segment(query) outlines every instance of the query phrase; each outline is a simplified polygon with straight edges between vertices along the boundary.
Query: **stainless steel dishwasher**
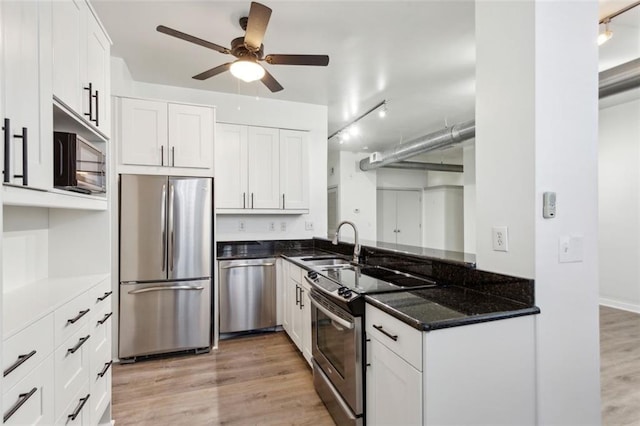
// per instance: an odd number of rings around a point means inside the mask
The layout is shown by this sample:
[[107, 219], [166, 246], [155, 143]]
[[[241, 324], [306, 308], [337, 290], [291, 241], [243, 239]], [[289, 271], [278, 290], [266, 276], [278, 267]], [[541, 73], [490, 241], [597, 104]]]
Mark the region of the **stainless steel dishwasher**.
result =
[[230, 333], [262, 329], [276, 326], [276, 273], [275, 266], [276, 260], [272, 258], [264, 259], [250, 259], [223, 261], [219, 262], [220, 296], [220, 333]]

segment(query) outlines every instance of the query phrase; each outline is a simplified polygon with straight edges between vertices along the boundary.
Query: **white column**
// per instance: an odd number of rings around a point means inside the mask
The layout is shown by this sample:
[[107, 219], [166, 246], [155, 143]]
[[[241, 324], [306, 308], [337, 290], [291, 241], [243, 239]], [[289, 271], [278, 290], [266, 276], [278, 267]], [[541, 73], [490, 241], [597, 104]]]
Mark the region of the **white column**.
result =
[[463, 164], [464, 170], [463, 175], [464, 191], [463, 196], [464, 236], [463, 251], [466, 253], [476, 253], [476, 188], [475, 151], [475, 143], [463, 147]]
[[[537, 304], [543, 312], [536, 318], [537, 396], [537, 419], [539, 424], [600, 424], [597, 239], [597, 43], [597, 1], [556, 1], [526, 0], [514, 2], [477, 2], [476, 16], [477, 68], [477, 97], [476, 110], [477, 258], [478, 268], [534, 278]], [[564, 236], [582, 237], [582, 262], [559, 263], [559, 240]], [[491, 226], [509, 226], [509, 252], [494, 252], [491, 246]], [[542, 219], [542, 194], [545, 190], [557, 192], [557, 218]]]

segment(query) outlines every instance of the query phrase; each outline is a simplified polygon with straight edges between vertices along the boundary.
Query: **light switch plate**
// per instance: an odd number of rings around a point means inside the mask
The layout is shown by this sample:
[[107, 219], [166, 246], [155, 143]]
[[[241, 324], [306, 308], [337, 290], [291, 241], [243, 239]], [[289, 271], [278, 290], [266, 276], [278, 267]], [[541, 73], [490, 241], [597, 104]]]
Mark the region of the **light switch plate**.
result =
[[286, 222], [281, 222], [280, 225], [280, 231], [282, 232], [286, 232], [287, 226]]
[[583, 236], [561, 236], [559, 240], [559, 263], [566, 263], [583, 262]]
[[246, 225], [244, 220], [240, 220], [238, 223], [238, 230], [241, 232], [245, 232], [246, 230]]
[[305, 221], [305, 230], [309, 231], [313, 231], [314, 228], [313, 223], [312, 221]]
[[505, 226], [497, 226], [492, 228], [492, 243], [494, 251], [499, 251], [508, 252], [508, 228]]

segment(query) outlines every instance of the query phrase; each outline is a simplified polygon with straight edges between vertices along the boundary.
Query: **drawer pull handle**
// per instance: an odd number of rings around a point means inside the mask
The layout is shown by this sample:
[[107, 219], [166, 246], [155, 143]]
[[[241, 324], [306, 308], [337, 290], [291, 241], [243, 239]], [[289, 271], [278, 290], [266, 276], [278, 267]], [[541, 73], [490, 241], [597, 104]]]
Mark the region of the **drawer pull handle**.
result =
[[398, 340], [398, 336], [397, 335], [393, 335], [383, 329], [383, 326], [379, 326], [374, 324], [373, 326], [374, 328], [382, 333], [393, 340], [396, 341]]
[[15, 363], [11, 365], [11, 366], [4, 370], [3, 377], [5, 377], [11, 373], [12, 372], [29, 359], [35, 355], [37, 351], [36, 350], [32, 350], [31, 352], [27, 354], [19, 355]]
[[79, 403], [73, 413], [68, 415], [68, 419], [72, 420], [70, 421], [75, 421], [76, 418], [80, 413], [90, 396], [90, 394], [87, 394], [87, 396], [79, 400]]
[[107, 292], [105, 292], [103, 296], [97, 298], [97, 301], [103, 301], [110, 296], [113, 292], [111, 291]]
[[101, 325], [105, 323], [112, 315], [112, 312], [109, 313], [104, 315], [103, 319], [97, 321], [97, 325]]
[[6, 423], [12, 415], [16, 413], [29, 399], [37, 391], [37, 387], [33, 387], [28, 393], [19, 394], [18, 400], [4, 415], [3, 419], [3, 423]]
[[67, 322], [67, 324], [74, 324], [90, 311], [90, 309], [85, 309], [87, 310], [81, 311], [79, 312], [77, 316], [72, 319], [68, 319]]
[[78, 342], [73, 348], [69, 348], [67, 351], [67, 354], [72, 353], [70, 354], [74, 354], [90, 337], [90, 335], [88, 335], [85, 337], [80, 338]]
[[105, 363], [105, 365], [101, 372], [98, 373], [98, 377], [102, 378], [107, 372], [111, 366], [113, 362], [114, 361], [110, 361], [107, 363]]

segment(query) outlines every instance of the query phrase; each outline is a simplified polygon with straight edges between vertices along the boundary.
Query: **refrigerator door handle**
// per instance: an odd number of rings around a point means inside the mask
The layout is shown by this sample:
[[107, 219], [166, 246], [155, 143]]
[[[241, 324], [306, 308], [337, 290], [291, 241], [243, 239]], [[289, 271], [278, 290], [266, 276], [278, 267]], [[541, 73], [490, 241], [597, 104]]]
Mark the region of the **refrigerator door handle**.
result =
[[175, 210], [174, 201], [174, 185], [170, 183], [169, 186], [169, 208], [168, 213], [169, 221], [169, 271], [172, 272], [174, 268], [174, 249], [175, 245], [174, 234], [175, 229], [174, 226], [174, 208]]
[[137, 294], [156, 291], [177, 290], [203, 291], [204, 287], [202, 286], [159, 286], [157, 287], [151, 287], [135, 290], [129, 291], [128, 294]]
[[166, 207], [166, 184], [163, 184], [162, 188], [161, 205], [161, 223], [162, 243], [163, 247], [162, 248], [162, 271], [166, 270], [167, 246], [167, 242]]

